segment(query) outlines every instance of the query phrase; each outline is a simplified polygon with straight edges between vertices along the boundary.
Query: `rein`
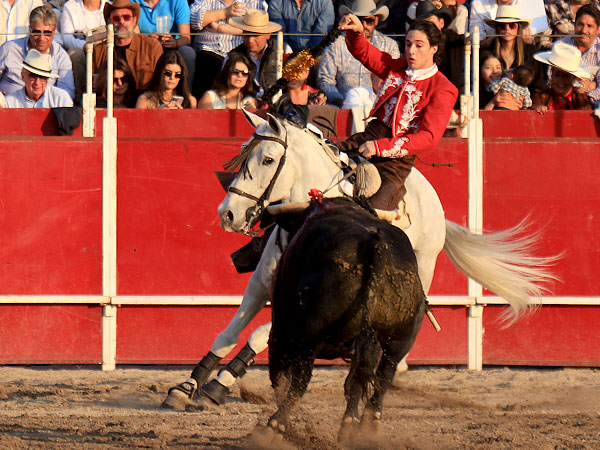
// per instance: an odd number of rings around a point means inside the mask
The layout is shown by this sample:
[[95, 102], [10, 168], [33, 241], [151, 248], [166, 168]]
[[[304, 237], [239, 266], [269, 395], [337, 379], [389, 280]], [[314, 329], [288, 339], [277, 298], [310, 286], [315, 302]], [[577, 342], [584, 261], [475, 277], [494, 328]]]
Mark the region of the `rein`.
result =
[[275, 142], [283, 146], [284, 152], [280, 160], [275, 173], [269, 184], [261, 196], [257, 197], [234, 187], [229, 186], [228, 191], [249, 199], [255, 202], [255, 206], [251, 208], [247, 211], [246, 224], [242, 230], [242, 233], [246, 235], [253, 236], [259, 234], [262, 230], [251, 231], [251, 229], [258, 220], [264, 209], [265, 202], [269, 197], [285, 163], [287, 152], [287, 129], [286, 132], [285, 141], [278, 137], [253, 134], [253, 140], [247, 145], [253, 145], [255, 142], [265, 140]]

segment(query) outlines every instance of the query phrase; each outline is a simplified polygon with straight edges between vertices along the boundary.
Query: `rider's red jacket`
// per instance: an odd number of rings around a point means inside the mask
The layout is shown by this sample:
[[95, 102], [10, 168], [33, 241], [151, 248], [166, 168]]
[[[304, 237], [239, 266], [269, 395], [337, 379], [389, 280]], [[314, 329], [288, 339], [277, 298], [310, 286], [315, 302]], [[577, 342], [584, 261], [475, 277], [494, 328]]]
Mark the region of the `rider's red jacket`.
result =
[[377, 150], [377, 156], [397, 158], [435, 148], [443, 135], [449, 121], [452, 110], [458, 95], [458, 90], [438, 69], [436, 65], [428, 69], [419, 71], [414, 75], [409, 69], [406, 58], [394, 58], [370, 44], [363, 34], [346, 31], [346, 43], [351, 54], [372, 72], [384, 80], [384, 85], [379, 92], [369, 118], [374, 116], [391, 128], [393, 137], [376, 139], [375, 143]]

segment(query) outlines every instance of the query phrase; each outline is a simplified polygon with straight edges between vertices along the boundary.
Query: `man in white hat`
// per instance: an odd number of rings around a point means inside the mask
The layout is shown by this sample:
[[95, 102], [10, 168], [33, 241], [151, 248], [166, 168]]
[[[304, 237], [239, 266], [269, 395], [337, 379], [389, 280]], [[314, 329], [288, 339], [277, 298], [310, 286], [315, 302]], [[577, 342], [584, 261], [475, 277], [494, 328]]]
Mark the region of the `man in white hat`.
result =
[[[494, 19], [497, 14], [498, 6], [511, 5], [517, 6], [524, 2], [521, 0], [473, 0], [470, 5], [469, 24], [469, 29], [472, 35], [475, 26], [479, 27], [481, 39], [483, 39], [487, 36], [496, 34], [494, 28], [486, 23], [485, 19]], [[536, 0], [526, 0], [529, 1], [538, 1]]]
[[[352, 88], [361, 87], [367, 89], [371, 88], [371, 72], [350, 54], [344, 36], [340, 36], [335, 42], [324, 50], [319, 66], [318, 77], [319, 88], [326, 93], [328, 102], [341, 107], [347, 94]], [[400, 57], [400, 53], [397, 42], [375, 30], [380, 20], [385, 20], [388, 16], [389, 12], [386, 6], [377, 7], [373, 0], [355, 0], [351, 7], [340, 6], [340, 15], [353, 14], [359, 18], [364, 28], [367, 40], [380, 50], [396, 58]]]
[[549, 66], [551, 73], [550, 89], [536, 90], [533, 101], [533, 109], [542, 114], [549, 110], [559, 110], [592, 109], [590, 97], [584, 92], [577, 92], [575, 86], [581, 85], [583, 81], [589, 80], [590, 74], [588, 67], [582, 60], [581, 52], [573, 46], [563, 42], [556, 42], [553, 46], [551, 51], [541, 52], [534, 55], [535, 59]]
[[51, 72], [51, 56], [47, 54], [43, 54], [35, 49], [30, 49], [21, 65], [21, 76], [24, 83], [23, 88], [6, 96], [5, 105], [6, 108], [42, 108], [69, 107], [73, 106], [73, 101], [67, 92], [59, 88], [48, 84], [48, 78], [54, 79], [59, 77]]
[[581, 60], [586, 64], [590, 71], [590, 78], [583, 78], [581, 81], [581, 86], [575, 88], [576, 93], [586, 93], [596, 108], [600, 107], [600, 36], [600, 12], [595, 5], [590, 4], [581, 7], [577, 12], [575, 20], [575, 36], [568, 36], [557, 41], [566, 44], [576, 47], [581, 53]]
[[254, 90], [260, 98], [264, 90], [274, 84], [278, 79], [276, 70], [277, 58], [276, 41], [271, 39], [271, 34], [280, 31], [282, 26], [269, 20], [269, 15], [267, 11], [253, 9], [249, 9], [243, 17], [231, 17], [227, 23], [243, 31], [242, 39], [242, 43], [233, 49], [228, 55], [234, 53], [238, 53], [247, 57], [253, 67], [249, 67], [250, 71], [255, 74], [254, 83]]

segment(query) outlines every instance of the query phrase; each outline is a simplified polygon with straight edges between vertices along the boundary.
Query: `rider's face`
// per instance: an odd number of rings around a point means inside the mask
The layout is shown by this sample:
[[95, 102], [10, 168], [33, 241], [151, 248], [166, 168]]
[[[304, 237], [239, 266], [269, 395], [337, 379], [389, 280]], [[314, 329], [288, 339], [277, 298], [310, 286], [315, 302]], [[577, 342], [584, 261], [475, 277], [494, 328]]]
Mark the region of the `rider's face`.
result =
[[417, 30], [412, 30], [406, 35], [405, 46], [405, 52], [409, 67], [412, 69], [424, 69], [430, 67], [434, 64], [434, 56], [438, 49], [438, 46], [431, 46], [428, 37], [424, 32]]

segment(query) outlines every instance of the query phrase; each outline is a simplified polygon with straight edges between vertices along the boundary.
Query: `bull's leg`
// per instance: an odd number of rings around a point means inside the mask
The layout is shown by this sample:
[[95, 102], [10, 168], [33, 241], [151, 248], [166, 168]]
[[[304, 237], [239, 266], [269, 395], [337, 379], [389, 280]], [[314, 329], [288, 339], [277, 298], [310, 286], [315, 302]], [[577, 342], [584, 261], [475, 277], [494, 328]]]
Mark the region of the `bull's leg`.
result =
[[364, 398], [376, 367], [381, 349], [375, 339], [373, 333], [365, 333], [356, 340], [353, 357], [348, 375], [345, 382], [345, 396], [347, 403], [347, 407], [344, 414], [338, 436], [338, 443], [345, 445], [351, 442], [354, 434], [357, 430], [360, 422], [359, 407], [360, 401]]
[[361, 429], [370, 432], [377, 432], [381, 421], [383, 402], [383, 398], [391, 385], [393, 380], [398, 360], [408, 352], [412, 340], [407, 339], [406, 341], [394, 342], [389, 345], [382, 345], [382, 354], [375, 376], [375, 380], [373, 393], [365, 407], [361, 421]]
[[[241, 304], [236, 314], [227, 327], [216, 340], [210, 352], [198, 364], [186, 381], [170, 389], [167, 397], [162, 404], [163, 407], [173, 409], [184, 409], [195, 404], [191, 399], [196, 396], [199, 387], [203, 386], [220, 360], [234, 348], [241, 332], [264, 306], [269, 298], [267, 289], [260, 279], [258, 271], [256, 271], [250, 279]], [[265, 349], [257, 345], [258, 348], [251, 348], [256, 353]]]
[[[311, 378], [314, 365], [315, 355], [313, 351], [302, 351], [292, 357], [289, 373], [289, 388], [280, 403], [278, 409], [269, 420], [267, 426], [273, 430], [283, 434], [286, 430], [290, 411], [298, 400], [303, 396], [306, 391]], [[276, 390], [281, 386], [281, 381], [280, 374], [286, 379], [286, 374], [278, 372], [270, 374], [273, 386]], [[270, 364], [270, 371], [271, 373], [271, 362]]]

